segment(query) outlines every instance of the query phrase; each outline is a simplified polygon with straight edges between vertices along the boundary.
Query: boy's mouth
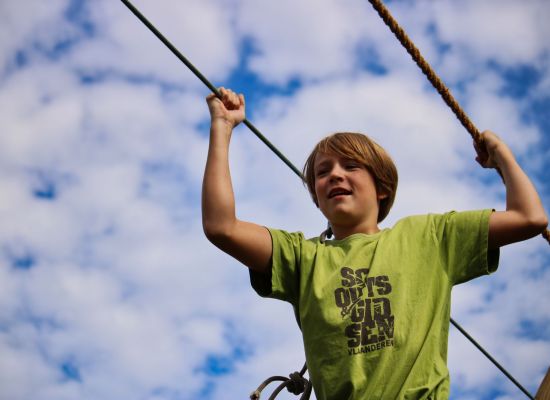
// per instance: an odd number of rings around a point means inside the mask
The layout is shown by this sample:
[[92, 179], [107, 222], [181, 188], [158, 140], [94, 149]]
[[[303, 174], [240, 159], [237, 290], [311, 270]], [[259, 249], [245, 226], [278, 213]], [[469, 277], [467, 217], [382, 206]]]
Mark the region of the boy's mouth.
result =
[[335, 188], [331, 190], [330, 190], [328, 194], [328, 198], [330, 199], [337, 196], [342, 195], [349, 195], [353, 193], [349, 190], [342, 188]]

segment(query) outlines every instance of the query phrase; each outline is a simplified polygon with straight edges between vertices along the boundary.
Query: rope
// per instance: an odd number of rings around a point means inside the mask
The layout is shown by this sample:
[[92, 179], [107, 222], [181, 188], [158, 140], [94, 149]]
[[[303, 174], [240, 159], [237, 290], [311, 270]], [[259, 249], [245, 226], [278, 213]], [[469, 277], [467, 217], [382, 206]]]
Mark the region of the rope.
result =
[[[418, 49], [412, 41], [384, 5], [381, 0], [368, 0], [380, 16], [384, 22], [411, 56], [414, 61], [422, 71], [433, 86], [438, 92], [446, 103], [473, 139], [477, 146], [483, 146], [483, 140], [479, 131], [463, 110], [459, 104], [452, 95], [450, 91], [424, 58]], [[550, 245], [550, 231], [546, 228], [542, 235]], [[497, 167], [497, 171], [504, 181], [501, 171]]]
[[312, 390], [312, 386], [310, 381], [303, 377], [307, 369], [307, 365], [305, 364], [300, 372], [294, 372], [290, 374], [288, 378], [280, 376], [273, 376], [267, 379], [263, 382], [260, 385], [250, 396], [250, 400], [259, 400], [262, 391], [271, 383], [277, 381], [283, 381], [272, 393], [268, 400], [274, 400], [279, 393], [286, 387], [289, 392], [295, 395], [303, 394], [302, 395], [299, 400], [305, 400], [309, 399]]
[[[283, 382], [277, 387], [268, 400], [274, 399], [277, 394], [285, 387], [294, 393], [295, 388], [303, 386], [305, 389], [299, 400], [305, 400], [309, 399], [312, 389], [311, 383], [303, 377], [307, 369], [307, 364], [304, 365], [300, 373], [292, 373], [289, 378], [278, 376], [274, 376], [267, 379], [250, 395], [250, 400], [259, 400], [261, 392], [271, 383], [277, 381]], [[214, 93], [219, 97], [221, 96], [218, 90], [201, 74], [199, 70], [190, 63], [137, 9], [127, 0], [121, 0], [137, 18], [141, 20], [192, 72]], [[303, 177], [299, 170], [246, 119], [244, 124], [288, 166], [303, 180]], [[499, 364], [461, 327], [451, 317], [451, 323], [503, 372], [513, 382], [525, 393], [532, 399], [534, 398]], [[469, 121], [464, 113], [450, 94], [446, 87], [444, 91], [450, 97], [460, 110], [465, 117], [465, 122]], [[377, 0], [369, 0], [377, 10], [375, 3], [385, 9], [383, 5]], [[548, 230], [542, 234], [550, 241]], [[470, 123], [479, 138], [479, 133], [470, 121]], [[298, 375], [304, 382], [297, 383]], [[432, 71], [432, 75], [441, 82], [437, 76]], [[414, 45], [412, 45], [418, 54], [420, 54]], [[398, 26], [394, 19], [394, 25]], [[387, 16], [390, 13], [386, 11]], [[399, 28], [404, 33], [403, 30]]]

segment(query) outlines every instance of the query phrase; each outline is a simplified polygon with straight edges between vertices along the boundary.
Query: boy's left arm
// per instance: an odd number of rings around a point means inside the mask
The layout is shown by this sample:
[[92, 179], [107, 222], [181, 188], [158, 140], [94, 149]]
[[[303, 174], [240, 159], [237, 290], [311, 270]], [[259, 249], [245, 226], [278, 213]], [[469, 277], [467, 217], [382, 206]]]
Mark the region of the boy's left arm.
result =
[[484, 131], [482, 135], [484, 147], [475, 146], [478, 155], [476, 159], [484, 168], [499, 168], [506, 187], [506, 211], [496, 211], [491, 214], [489, 221], [489, 248], [494, 249], [512, 243], [528, 239], [542, 233], [548, 224], [548, 219], [538, 194], [533, 184], [517, 162], [510, 148], [494, 133], [490, 131]]

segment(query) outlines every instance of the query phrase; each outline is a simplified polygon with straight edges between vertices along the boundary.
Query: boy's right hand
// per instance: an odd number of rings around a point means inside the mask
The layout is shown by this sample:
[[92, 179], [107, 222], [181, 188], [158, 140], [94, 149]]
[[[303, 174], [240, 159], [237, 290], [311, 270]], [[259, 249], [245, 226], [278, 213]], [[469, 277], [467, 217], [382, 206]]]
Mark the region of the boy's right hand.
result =
[[206, 100], [209, 108], [212, 123], [219, 121], [220, 122], [226, 123], [232, 128], [236, 126], [245, 119], [245, 101], [243, 93], [238, 95], [234, 92], [232, 90], [221, 87], [219, 91], [222, 97], [221, 101], [214, 93], [207, 96]]
[[272, 241], [270, 233], [265, 227], [249, 222], [239, 220], [235, 213], [235, 201], [229, 168], [229, 141], [233, 127], [245, 119], [245, 100], [242, 94], [238, 95], [232, 91], [224, 88], [220, 88], [221, 100], [213, 93], [206, 98], [211, 116], [211, 126], [208, 152], [203, 182], [202, 199], [202, 221], [204, 231], [209, 240], [219, 248], [252, 269], [263, 272], [269, 272], [272, 252]]

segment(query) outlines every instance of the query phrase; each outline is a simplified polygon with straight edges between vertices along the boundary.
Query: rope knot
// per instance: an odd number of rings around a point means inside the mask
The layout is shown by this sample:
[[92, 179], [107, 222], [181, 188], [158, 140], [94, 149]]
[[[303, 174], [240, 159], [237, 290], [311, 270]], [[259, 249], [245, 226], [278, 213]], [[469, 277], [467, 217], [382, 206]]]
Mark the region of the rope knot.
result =
[[298, 372], [294, 372], [289, 375], [290, 379], [287, 383], [287, 390], [291, 393], [295, 395], [299, 395], [299, 394], [303, 393], [308, 383], [308, 381]]

